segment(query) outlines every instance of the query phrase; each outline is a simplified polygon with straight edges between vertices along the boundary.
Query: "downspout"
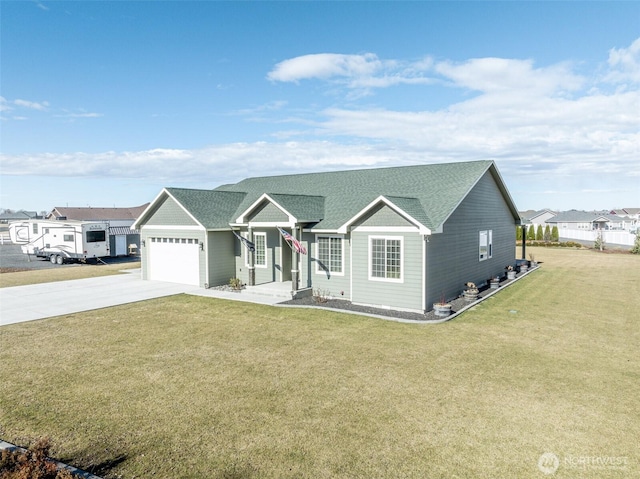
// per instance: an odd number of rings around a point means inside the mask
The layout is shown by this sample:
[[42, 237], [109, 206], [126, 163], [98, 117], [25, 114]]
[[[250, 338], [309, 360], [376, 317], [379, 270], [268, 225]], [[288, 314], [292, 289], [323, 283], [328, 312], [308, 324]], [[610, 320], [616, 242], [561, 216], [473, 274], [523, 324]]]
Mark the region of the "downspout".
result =
[[526, 225], [522, 225], [522, 259], [525, 260], [526, 258], [526, 251], [527, 227]]
[[[299, 285], [299, 254], [296, 249], [292, 244], [291, 250], [292, 254], [292, 268], [291, 272], [292, 284], [292, 290], [294, 293], [298, 291]], [[298, 234], [298, 227], [294, 225], [292, 228], [292, 235], [294, 239], [300, 242], [300, 236], [302, 236]]]
[[[247, 250], [249, 255], [249, 286], [255, 286], [255, 251], [251, 251]], [[249, 241], [255, 244], [253, 234], [253, 230], [249, 225], [248, 230], [248, 237]]]
[[422, 264], [422, 308], [423, 312], [427, 313], [427, 276], [426, 272], [427, 264], [427, 247], [429, 235], [423, 235], [423, 241]]

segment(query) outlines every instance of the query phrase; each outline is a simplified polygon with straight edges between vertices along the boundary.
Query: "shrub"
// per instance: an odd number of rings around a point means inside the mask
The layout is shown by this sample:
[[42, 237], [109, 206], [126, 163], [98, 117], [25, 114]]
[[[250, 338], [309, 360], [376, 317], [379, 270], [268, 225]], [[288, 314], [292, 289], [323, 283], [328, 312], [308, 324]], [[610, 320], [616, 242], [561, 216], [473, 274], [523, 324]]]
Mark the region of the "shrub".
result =
[[535, 239], [539, 241], [542, 240], [543, 240], [543, 232], [542, 225], [538, 225], [537, 227]]
[[545, 242], [549, 242], [551, 239], [551, 234], [549, 225], [546, 225], [544, 231], [544, 233], [543, 238]]
[[241, 289], [243, 285], [241, 280], [238, 278], [231, 278], [229, 281], [229, 285], [234, 289]]
[[631, 250], [629, 251], [633, 254], [640, 254], [640, 229], [638, 229], [636, 233], [635, 241], [633, 246]]
[[580, 243], [572, 241], [562, 242], [555, 241], [555, 242], [532, 241], [527, 243], [529, 246], [552, 247], [564, 247], [583, 248], [583, 245]]
[[522, 227], [520, 226], [516, 226], [516, 241], [521, 241], [522, 239]]
[[598, 250], [603, 251], [605, 250], [605, 242], [603, 236], [601, 232], [599, 232], [597, 237], [594, 243], [594, 248]]
[[65, 469], [58, 469], [56, 463], [48, 458], [51, 443], [48, 438], [40, 438], [26, 450], [21, 449], [11, 450], [4, 449], [0, 456], [0, 479], [77, 479], [71, 472]]
[[318, 289], [314, 289], [313, 292], [313, 298], [315, 302], [320, 303], [327, 303], [330, 298], [330, 292], [327, 290]]
[[558, 227], [555, 225], [554, 225], [551, 232], [551, 241], [558, 242], [559, 240], [559, 234]]

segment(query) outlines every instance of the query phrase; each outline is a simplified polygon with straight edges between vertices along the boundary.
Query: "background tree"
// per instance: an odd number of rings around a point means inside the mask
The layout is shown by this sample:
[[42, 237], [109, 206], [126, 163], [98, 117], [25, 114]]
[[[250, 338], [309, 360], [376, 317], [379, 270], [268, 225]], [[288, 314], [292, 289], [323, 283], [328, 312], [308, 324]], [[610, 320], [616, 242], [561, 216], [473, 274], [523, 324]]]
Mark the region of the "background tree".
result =
[[551, 240], [551, 236], [550, 227], [548, 224], [545, 226], [543, 238], [545, 242], [549, 242]]
[[528, 225], [527, 230], [528, 230], [527, 235], [527, 239], [532, 241], [535, 240], [535, 231], [533, 225]]
[[556, 225], [554, 225], [551, 232], [551, 240], [555, 242], [559, 242], [559, 233], [558, 229]]
[[522, 239], [522, 227], [520, 226], [516, 226], [516, 239], [517, 241], [521, 241]]
[[543, 230], [541, 225], [539, 224], [537, 227], [535, 239], [539, 241], [543, 240]]

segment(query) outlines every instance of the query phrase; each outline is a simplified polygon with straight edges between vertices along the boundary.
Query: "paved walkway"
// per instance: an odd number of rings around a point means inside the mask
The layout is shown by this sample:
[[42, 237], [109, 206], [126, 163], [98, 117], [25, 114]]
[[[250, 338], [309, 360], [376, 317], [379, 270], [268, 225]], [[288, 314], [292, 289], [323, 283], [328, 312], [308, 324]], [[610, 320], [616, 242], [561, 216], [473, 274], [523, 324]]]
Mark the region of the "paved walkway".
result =
[[284, 300], [266, 295], [248, 293], [244, 291], [240, 294], [231, 292], [219, 291], [174, 283], [141, 280], [139, 270], [127, 270], [127, 274], [121, 274], [109, 276], [4, 288], [0, 288], [0, 326], [5, 325], [92, 310], [183, 293], [266, 304], [274, 304]]

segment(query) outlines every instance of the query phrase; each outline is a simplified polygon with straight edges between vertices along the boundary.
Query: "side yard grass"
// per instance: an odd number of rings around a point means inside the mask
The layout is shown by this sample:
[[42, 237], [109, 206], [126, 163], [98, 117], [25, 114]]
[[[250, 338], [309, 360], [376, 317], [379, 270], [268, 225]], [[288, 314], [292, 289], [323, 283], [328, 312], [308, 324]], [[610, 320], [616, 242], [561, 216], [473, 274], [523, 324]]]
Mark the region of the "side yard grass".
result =
[[102, 265], [74, 265], [57, 268], [11, 272], [0, 274], [0, 288], [61, 281], [96, 277], [116, 274], [120, 274], [120, 270], [140, 268], [140, 262], [134, 262], [132, 263], [126, 263]]
[[[638, 397], [640, 393], [640, 325], [640, 256], [530, 247], [543, 267], [452, 321], [438, 325], [409, 325], [329, 311], [272, 307], [183, 295], [0, 328], [0, 439], [23, 444], [29, 437], [50, 436], [55, 457], [108, 478], [158, 477], [185, 478], [492, 478], [496, 477], [623, 478], [640, 476]], [[537, 463], [544, 452], [558, 457], [558, 469], [554, 476], [545, 476]]]

